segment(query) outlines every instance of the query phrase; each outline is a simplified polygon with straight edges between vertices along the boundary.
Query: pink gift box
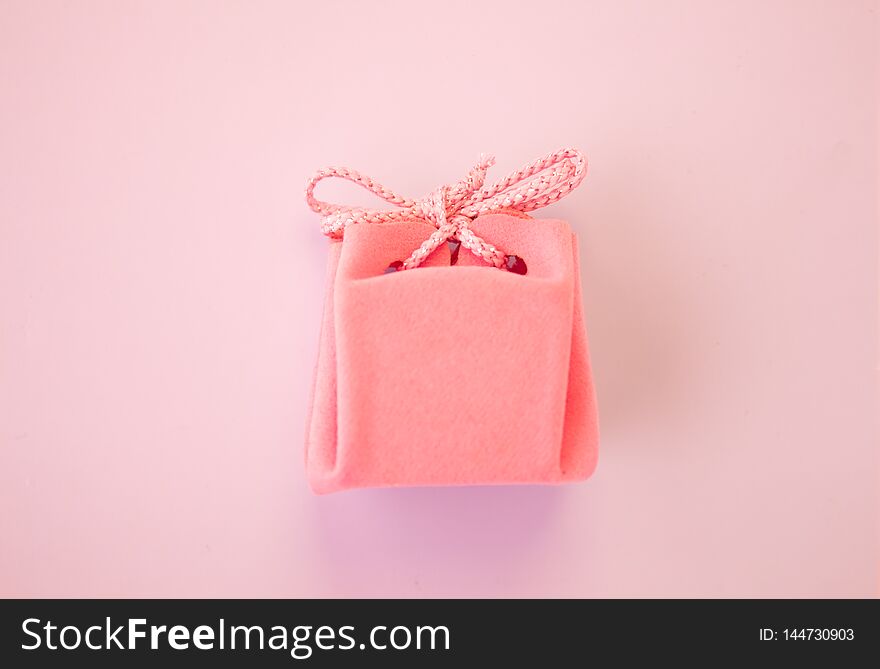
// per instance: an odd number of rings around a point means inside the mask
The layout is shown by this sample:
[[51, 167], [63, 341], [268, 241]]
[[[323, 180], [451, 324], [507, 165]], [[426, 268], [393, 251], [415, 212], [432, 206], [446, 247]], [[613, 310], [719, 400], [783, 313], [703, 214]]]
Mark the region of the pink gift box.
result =
[[310, 485], [319, 494], [351, 488], [389, 486], [554, 483], [586, 479], [596, 466], [598, 437], [596, 407], [582, 312], [576, 238], [565, 221], [532, 219], [522, 214], [495, 213], [478, 216], [469, 226], [477, 235], [524, 259], [529, 268], [526, 276], [500, 270], [464, 250], [452, 266], [449, 246], [443, 244], [417, 269], [386, 274], [389, 263], [408, 257], [436, 228], [421, 220], [348, 226], [344, 239], [330, 245], [326, 299], [306, 442], [306, 461]]

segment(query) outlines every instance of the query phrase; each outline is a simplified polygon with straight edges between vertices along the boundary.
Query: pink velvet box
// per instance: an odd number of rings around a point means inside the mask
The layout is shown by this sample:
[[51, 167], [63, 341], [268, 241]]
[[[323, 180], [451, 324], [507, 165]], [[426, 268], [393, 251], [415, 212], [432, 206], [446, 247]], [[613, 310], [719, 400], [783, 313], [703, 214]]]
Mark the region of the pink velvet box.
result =
[[348, 226], [344, 241], [331, 242], [328, 266], [327, 293], [307, 435], [306, 459], [309, 482], [317, 494], [350, 488], [388, 486], [555, 483], [585, 479], [595, 469], [597, 455], [597, 417], [581, 303], [576, 238], [565, 221], [532, 219], [522, 214], [492, 213], [477, 217], [469, 226], [476, 234], [525, 259], [529, 272], [523, 276], [491, 267], [471, 253], [461, 252], [454, 266], [445, 243], [416, 270], [385, 274], [390, 262], [407, 257], [435, 228], [423, 221]]

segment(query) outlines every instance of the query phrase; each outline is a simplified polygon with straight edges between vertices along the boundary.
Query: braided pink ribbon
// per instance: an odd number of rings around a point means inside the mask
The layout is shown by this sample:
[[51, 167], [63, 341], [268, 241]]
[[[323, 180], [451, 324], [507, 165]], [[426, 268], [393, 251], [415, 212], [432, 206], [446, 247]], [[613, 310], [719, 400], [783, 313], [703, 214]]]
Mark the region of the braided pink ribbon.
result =
[[[342, 167], [328, 167], [318, 171], [308, 182], [305, 199], [312, 210], [324, 216], [321, 225], [321, 231], [332, 239], [342, 239], [346, 226], [358, 223], [384, 223], [415, 219], [427, 221], [437, 228], [397, 269], [415, 269], [446, 240], [456, 239], [466, 248], [495, 267], [502, 268], [509, 257], [469, 229], [470, 222], [480, 214], [509, 210], [529, 212], [556, 202], [580, 184], [586, 174], [587, 163], [584, 155], [574, 149], [561, 149], [527, 165], [491, 186], [484, 186], [487, 171], [495, 162], [493, 157], [484, 155], [463, 181], [440, 187], [423, 199], [415, 200], [404, 198], [359, 172]], [[388, 210], [366, 209], [324, 202], [314, 198], [314, 189], [321, 180], [334, 177], [341, 178], [355, 183], [399, 208]]]

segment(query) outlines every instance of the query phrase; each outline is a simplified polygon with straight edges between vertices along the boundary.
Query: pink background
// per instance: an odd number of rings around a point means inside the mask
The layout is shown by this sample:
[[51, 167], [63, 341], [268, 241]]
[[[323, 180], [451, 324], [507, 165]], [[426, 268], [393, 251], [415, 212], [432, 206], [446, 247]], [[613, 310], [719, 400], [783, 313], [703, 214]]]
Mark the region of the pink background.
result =
[[[5, 2], [0, 5], [0, 592], [8, 596], [541, 596], [870, 596], [878, 591], [877, 411], [878, 7], [874, 2], [253, 2]], [[317, 498], [306, 487], [302, 463], [305, 406], [316, 352], [327, 243], [301, 197], [306, 177], [325, 163], [346, 163], [416, 197], [463, 175], [482, 150], [497, 153], [493, 178], [566, 144], [585, 149], [592, 164], [583, 188], [545, 214], [570, 219], [581, 236], [585, 303], [603, 429], [599, 468], [589, 483], [564, 487], [374, 490]], [[368, 200], [330, 186], [321, 195]]]

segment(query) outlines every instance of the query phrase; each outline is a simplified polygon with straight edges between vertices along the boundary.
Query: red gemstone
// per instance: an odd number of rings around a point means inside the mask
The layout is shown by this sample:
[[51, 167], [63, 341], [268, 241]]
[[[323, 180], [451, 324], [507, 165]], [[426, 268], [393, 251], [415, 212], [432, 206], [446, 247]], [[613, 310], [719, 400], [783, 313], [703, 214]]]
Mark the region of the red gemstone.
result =
[[509, 271], [521, 275], [525, 275], [527, 272], [527, 267], [525, 262], [521, 257], [514, 255], [507, 255], [505, 258], [505, 262], [504, 267]]
[[403, 269], [404, 262], [399, 260], [391, 263], [389, 265], [384, 271], [383, 273], [386, 274], [394, 273]]
[[461, 243], [459, 239], [451, 238], [447, 240], [447, 243], [451, 254], [450, 261], [450, 265], [456, 265], [458, 260]]

